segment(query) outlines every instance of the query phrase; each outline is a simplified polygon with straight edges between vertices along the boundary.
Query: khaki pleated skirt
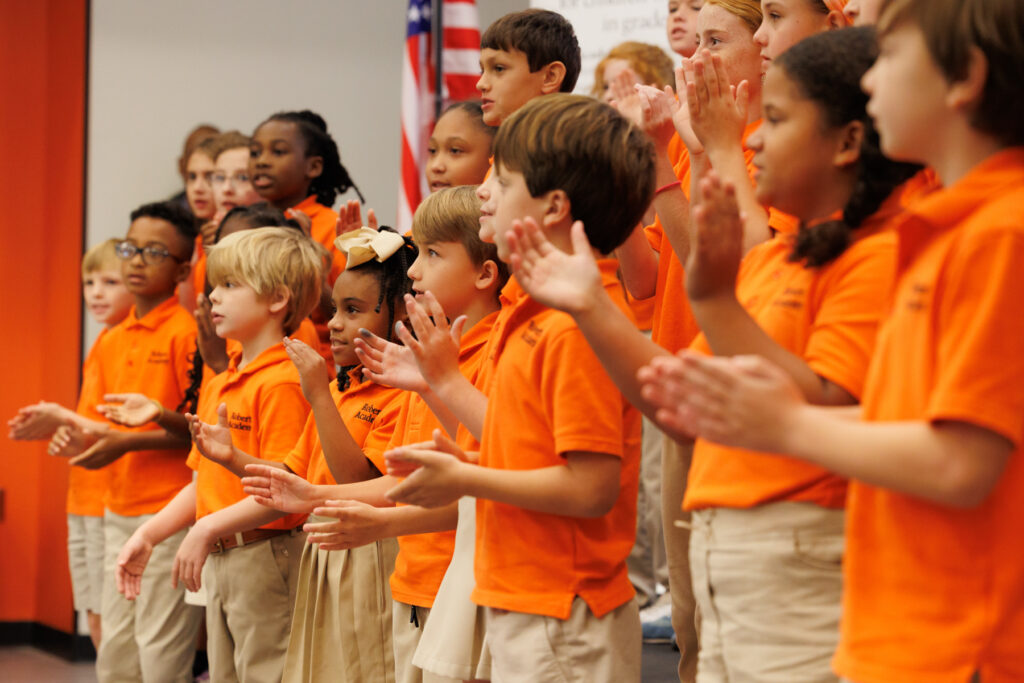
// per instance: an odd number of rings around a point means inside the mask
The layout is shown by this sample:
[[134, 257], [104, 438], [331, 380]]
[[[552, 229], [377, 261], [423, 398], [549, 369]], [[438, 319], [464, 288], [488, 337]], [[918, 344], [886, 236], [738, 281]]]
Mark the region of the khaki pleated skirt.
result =
[[475, 586], [474, 570], [476, 498], [464, 497], [459, 500], [459, 515], [453, 556], [440, 586], [413, 660], [414, 665], [430, 673], [459, 680], [490, 679], [490, 657], [484, 642], [486, 632], [485, 627], [484, 609], [473, 603], [470, 596]]
[[[323, 681], [361, 683], [393, 683], [395, 679], [392, 637], [392, 605], [389, 582], [398, 548], [393, 538], [346, 551], [324, 551], [311, 544], [305, 546], [300, 563], [295, 605], [283, 676], [283, 683], [310, 683]], [[329, 518], [310, 518], [310, 521], [335, 521]]]

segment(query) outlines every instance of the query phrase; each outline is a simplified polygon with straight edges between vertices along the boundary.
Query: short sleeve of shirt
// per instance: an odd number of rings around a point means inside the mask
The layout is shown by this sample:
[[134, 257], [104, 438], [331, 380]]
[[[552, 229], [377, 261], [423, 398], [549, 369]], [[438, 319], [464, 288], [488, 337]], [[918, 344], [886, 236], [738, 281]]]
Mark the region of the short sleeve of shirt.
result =
[[273, 416], [268, 420], [261, 420], [257, 436], [259, 444], [259, 457], [266, 460], [283, 461], [300, 438], [303, 432], [307, 416], [311, 415], [308, 404], [302, 394], [300, 385], [296, 383], [281, 383], [262, 393], [258, 413], [262, 416]]
[[406, 403], [403, 396], [387, 403], [375, 420], [363, 443], [362, 449], [366, 458], [382, 473], [387, 471], [386, 465], [384, 461], [384, 454], [396, 433], [396, 426], [403, 407]]
[[588, 345], [581, 331], [576, 326], [558, 333], [548, 342], [544, 357], [545, 370], [541, 382], [541, 399], [545, 413], [550, 415], [556, 453], [564, 456], [567, 452], [578, 451], [609, 454], [622, 457], [624, 440], [622, 420], [623, 406], [621, 395]]
[[284, 459], [284, 464], [296, 475], [306, 478], [313, 453], [319, 449], [319, 438], [313, 413], [309, 412], [298, 441]]
[[866, 238], [864, 242], [850, 247], [858, 251], [852, 257], [835, 264], [837, 272], [831, 273], [830, 282], [822, 293], [823, 300], [814, 318], [804, 356], [811, 368], [819, 375], [838, 385], [857, 398], [861, 396], [879, 325], [892, 293], [896, 264], [896, 233], [888, 232]]
[[937, 326], [942, 330], [937, 349], [935, 387], [931, 393], [927, 413], [930, 420], [961, 420], [989, 429], [1009, 439], [1019, 448], [1024, 430], [1024, 309], [1021, 304], [1022, 290], [1019, 282], [1024, 269], [1024, 231], [980, 230], [960, 245], [949, 268]]

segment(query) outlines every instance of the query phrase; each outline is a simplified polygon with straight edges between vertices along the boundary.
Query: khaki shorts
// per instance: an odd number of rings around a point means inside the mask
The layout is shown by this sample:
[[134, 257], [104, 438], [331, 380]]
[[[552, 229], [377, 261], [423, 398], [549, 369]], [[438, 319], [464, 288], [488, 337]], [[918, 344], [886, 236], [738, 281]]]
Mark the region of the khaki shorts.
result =
[[720, 508], [693, 511], [690, 547], [690, 566], [701, 622], [697, 683], [788, 683], [795, 681], [810, 683], [836, 683], [830, 663], [838, 643], [842, 574], [844, 512], [805, 503], [782, 502], [743, 510]]
[[633, 599], [600, 618], [595, 617], [583, 599], [575, 598], [568, 620], [488, 608], [487, 613], [487, 643], [492, 659], [492, 680], [496, 683], [533, 683], [537, 681], [568, 683], [639, 683], [641, 674], [641, 629], [637, 604]]
[[105, 546], [103, 517], [67, 514], [68, 536], [68, 555], [73, 594], [74, 609], [79, 612], [87, 611], [96, 614], [101, 614]]

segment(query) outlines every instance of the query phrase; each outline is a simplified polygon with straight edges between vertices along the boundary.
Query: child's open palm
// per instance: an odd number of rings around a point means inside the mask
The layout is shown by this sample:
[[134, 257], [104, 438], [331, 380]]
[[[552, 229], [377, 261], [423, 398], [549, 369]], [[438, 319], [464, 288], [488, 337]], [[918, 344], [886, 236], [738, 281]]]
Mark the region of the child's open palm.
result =
[[363, 366], [363, 378], [376, 383], [408, 391], [424, 392], [428, 388], [411, 349], [384, 339], [365, 329], [360, 329], [361, 338], [354, 339], [355, 351]]
[[233, 445], [228, 419], [226, 403], [221, 403], [217, 409], [218, 423], [213, 425], [202, 422], [196, 415], [186, 414], [193, 442], [201, 454], [208, 459], [214, 462], [228, 467], [235, 460], [235, 449]]
[[249, 475], [242, 478], [241, 483], [246, 494], [252, 496], [257, 503], [273, 509], [288, 513], [309, 513], [315, 504], [315, 486], [292, 472], [266, 465], [249, 464], [244, 468]]
[[105, 394], [103, 398], [108, 403], [96, 405], [96, 410], [110, 421], [124, 426], [135, 427], [144, 425], [156, 419], [161, 411], [160, 404], [144, 395], [137, 393], [126, 393], [124, 394]]
[[535, 299], [546, 306], [571, 313], [581, 312], [587, 309], [600, 297], [603, 290], [600, 273], [590, 245], [586, 237], [582, 222], [576, 220], [571, 229], [573, 253], [563, 252], [550, 242], [532, 218], [513, 222], [513, 231], [509, 236], [509, 247], [511, 251], [511, 263], [517, 279], [522, 287]]
[[199, 294], [196, 299], [196, 305], [194, 311], [197, 329], [197, 348], [206, 366], [210, 367], [215, 373], [223, 372], [229, 365], [225, 339], [217, 335], [212, 320], [212, 305], [208, 297], [204, 294]]
[[286, 352], [299, 374], [302, 392], [307, 401], [311, 403], [323, 392], [329, 392], [329, 384], [330, 380], [325, 360], [321, 355], [302, 341], [285, 337], [283, 342]]
[[39, 440], [51, 438], [59, 427], [67, 423], [63, 414], [65, 410], [60, 404], [41, 401], [35, 404], [21, 408], [13, 419], [8, 421], [9, 431], [9, 438], [13, 440]]
[[421, 375], [430, 386], [435, 387], [447, 379], [460, 374], [458, 362], [461, 334], [466, 321], [466, 316], [460, 316], [450, 325], [442, 307], [432, 293], [428, 291], [418, 297], [407, 294], [405, 298], [407, 315], [415, 337], [403, 322], [396, 323], [395, 330], [398, 337], [414, 356]]
[[367, 218], [364, 225], [361, 209], [361, 205], [358, 200], [352, 199], [339, 208], [339, 217], [336, 226], [336, 234], [340, 236], [349, 232], [357, 230], [363, 227], [369, 227], [378, 231], [378, 222], [374, 210], [371, 208], [367, 210]]
[[694, 57], [692, 64], [692, 74], [689, 70], [685, 71], [689, 120], [696, 136], [707, 150], [727, 149], [731, 147], [741, 148], [743, 135], [747, 123], [749, 102], [749, 84], [745, 81], [734, 87], [730, 84], [727, 72], [721, 57], [704, 50], [699, 57]]
[[393, 501], [429, 508], [440, 507], [451, 504], [464, 495], [460, 474], [465, 467], [470, 467], [468, 455], [453, 441], [442, 434], [440, 430], [434, 430], [434, 441], [408, 445], [388, 451], [385, 455], [389, 474], [406, 478], [386, 493], [386, 497]]
[[115, 579], [117, 589], [127, 600], [135, 600], [141, 592], [142, 575], [153, 551], [153, 545], [135, 533], [129, 539], [120, 551], [116, 561]]
[[180, 545], [173, 562], [171, 579], [172, 587], [176, 588], [180, 579], [187, 590], [194, 592], [201, 588], [201, 581], [202, 569], [211, 549], [211, 543], [198, 526], [193, 526], [187, 534]]
[[317, 544], [321, 550], [342, 550], [354, 548], [383, 539], [383, 509], [355, 500], [329, 501], [314, 510], [313, 514], [319, 517], [332, 517], [337, 521], [314, 523], [307, 523], [303, 529], [309, 533], [306, 541]]
[[686, 267], [686, 288], [688, 297], [694, 301], [706, 299], [723, 294], [730, 295], [735, 292], [736, 279], [743, 252], [743, 221], [737, 202], [734, 188], [730, 183], [722, 182], [714, 171], [710, 171], [700, 184], [700, 202], [693, 212], [695, 227], [691, 232], [691, 245]]

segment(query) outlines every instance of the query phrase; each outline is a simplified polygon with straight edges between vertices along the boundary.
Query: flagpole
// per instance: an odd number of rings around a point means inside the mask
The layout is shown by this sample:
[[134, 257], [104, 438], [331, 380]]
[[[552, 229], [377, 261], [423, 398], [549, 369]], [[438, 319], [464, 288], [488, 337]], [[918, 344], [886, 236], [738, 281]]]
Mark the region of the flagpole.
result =
[[444, 0], [432, 0], [430, 4], [437, 6], [432, 8], [432, 19], [433, 47], [435, 70], [435, 76], [434, 91], [435, 95], [434, 120], [439, 119], [444, 105], [443, 78], [443, 46], [444, 42], [443, 11]]

